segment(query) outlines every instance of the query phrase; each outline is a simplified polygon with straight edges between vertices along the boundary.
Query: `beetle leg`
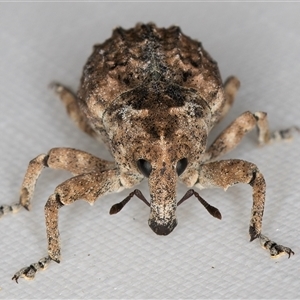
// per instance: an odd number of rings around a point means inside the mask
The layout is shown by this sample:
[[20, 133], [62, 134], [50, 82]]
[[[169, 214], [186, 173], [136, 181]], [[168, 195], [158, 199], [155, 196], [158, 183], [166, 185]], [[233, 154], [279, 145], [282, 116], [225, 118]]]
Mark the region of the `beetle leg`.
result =
[[69, 171], [75, 175], [92, 172], [97, 170], [101, 171], [114, 168], [115, 163], [100, 159], [86, 152], [70, 148], [52, 148], [48, 154], [42, 154], [30, 161], [29, 165], [24, 178], [20, 192], [20, 199], [19, 203], [10, 206], [8, 205], [4, 205], [0, 206], [0, 217], [5, 214], [10, 213], [17, 212], [22, 206], [28, 210], [30, 210], [31, 202], [37, 180], [44, 167], [49, 167], [53, 169], [61, 169]]
[[257, 166], [252, 163], [246, 161], [233, 159], [231, 160], [226, 160], [215, 162], [206, 163], [200, 167], [198, 180], [195, 184], [195, 186], [201, 189], [215, 187], [220, 187], [226, 190], [229, 187], [238, 183], [246, 183], [253, 187], [253, 203], [249, 231], [250, 237], [250, 241], [259, 238], [262, 245], [270, 252], [271, 256], [276, 256], [282, 253], [286, 253], [290, 256], [294, 252], [289, 248], [279, 245], [272, 241], [261, 233], [262, 221], [264, 209], [266, 186], [264, 178], [258, 169]]
[[67, 112], [70, 117], [75, 123], [79, 128], [89, 135], [93, 137], [97, 137], [97, 134], [92, 127], [91, 127], [82, 111], [79, 106], [78, 103], [76, 95], [69, 89], [58, 83], [54, 82], [50, 84], [50, 88], [52, 88], [59, 97], [64, 104], [66, 108]]
[[46, 256], [38, 261], [37, 263], [34, 263], [27, 267], [22, 268], [22, 269], [15, 273], [15, 274], [12, 278], [12, 280], [15, 280], [17, 284], [20, 277], [24, 277], [29, 280], [35, 279], [34, 278], [37, 271], [44, 270], [49, 264], [51, 260], [52, 259], [48, 256]]
[[240, 86], [240, 82], [237, 77], [231, 76], [227, 78], [223, 85], [225, 98], [225, 102], [223, 107], [220, 113], [220, 117], [218, 121], [219, 122], [221, 121], [228, 112], [232, 106], [233, 105], [236, 94]]
[[46, 265], [52, 260], [58, 263], [60, 262], [60, 246], [58, 224], [58, 215], [59, 209], [65, 205], [73, 203], [77, 200], [81, 199], [86, 201], [93, 205], [97, 198], [111, 192], [116, 192], [122, 188], [120, 181], [118, 170], [107, 170], [102, 172], [97, 171], [95, 172], [79, 175], [71, 178], [58, 186], [57, 187], [46, 203], [45, 208], [46, 227], [48, 243], [48, 257], [43, 258], [36, 264], [32, 264], [28, 267], [23, 268], [14, 275], [12, 279], [17, 281], [20, 277], [24, 277], [28, 279], [33, 279], [37, 271], [44, 269], [44, 264], [39, 263], [46, 260]]
[[295, 129], [299, 131], [299, 128], [294, 127], [284, 130], [276, 131], [271, 134], [270, 132], [266, 113], [262, 112], [250, 113], [252, 112], [248, 111], [242, 114], [227, 127], [216, 139], [208, 149], [206, 153], [208, 160], [214, 160], [227, 153], [236, 147], [240, 142], [243, 137], [256, 126], [258, 130], [258, 141], [259, 145], [262, 145], [270, 143], [274, 141], [284, 140], [288, 140], [292, 137], [291, 132]]

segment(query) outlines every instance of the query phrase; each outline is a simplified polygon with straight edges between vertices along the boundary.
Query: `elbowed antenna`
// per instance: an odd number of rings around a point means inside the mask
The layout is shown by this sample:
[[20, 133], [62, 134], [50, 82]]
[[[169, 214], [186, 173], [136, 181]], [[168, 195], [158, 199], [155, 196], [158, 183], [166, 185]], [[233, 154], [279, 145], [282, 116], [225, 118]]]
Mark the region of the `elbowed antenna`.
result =
[[[182, 198], [179, 202], [178, 200], [177, 207], [192, 196], [194, 195], [213, 217], [220, 219], [222, 219], [222, 216], [219, 210], [215, 207], [206, 202], [199, 194], [192, 189], [191, 189], [186, 192], [186, 193]], [[150, 204], [139, 189], [136, 189], [128, 195], [125, 199], [118, 203], [114, 204], [111, 208], [109, 213], [112, 215], [112, 214], [116, 214], [121, 211], [126, 204], [130, 201], [133, 196], [136, 196], [141, 200], [150, 208]]]
[[192, 196], [194, 195], [207, 210], [212, 216], [221, 220], [222, 218], [222, 216], [219, 210], [205, 201], [199, 194], [192, 189], [191, 189], [186, 192], [186, 193], [182, 198], [177, 204], [177, 206], [178, 206], [188, 199]]
[[111, 214], [115, 214], [121, 211], [123, 207], [127, 204], [134, 195], [138, 197], [141, 200], [148, 206], [150, 207], [150, 204], [146, 199], [142, 193], [139, 189], [136, 189], [128, 195], [125, 199], [118, 203], [114, 204], [111, 208], [109, 213]]

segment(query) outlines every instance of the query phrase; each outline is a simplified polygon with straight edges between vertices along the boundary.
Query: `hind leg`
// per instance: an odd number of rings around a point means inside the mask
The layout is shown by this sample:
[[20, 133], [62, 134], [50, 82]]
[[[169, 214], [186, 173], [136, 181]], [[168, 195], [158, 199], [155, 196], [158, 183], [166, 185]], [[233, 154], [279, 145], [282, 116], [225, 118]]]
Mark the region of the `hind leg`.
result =
[[232, 106], [233, 105], [236, 94], [240, 86], [240, 82], [237, 77], [231, 76], [227, 78], [223, 85], [225, 98], [225, 103], [220, 114], [220, 118], [218, 122], [222, 120], [228, 112]]
[[78, 103], [76, 96], [71, 90], [60, 84], [55, 82], [54, 82], [50, 84], [50, 86], [59, 97], [64, 104], [66, 108], [67, 112], [70, 117], [75, 123], [79, 128], [89, 135], [95, 138], [97, 134], [94, 130], [89, 124], [85, 116], [79, 106]]

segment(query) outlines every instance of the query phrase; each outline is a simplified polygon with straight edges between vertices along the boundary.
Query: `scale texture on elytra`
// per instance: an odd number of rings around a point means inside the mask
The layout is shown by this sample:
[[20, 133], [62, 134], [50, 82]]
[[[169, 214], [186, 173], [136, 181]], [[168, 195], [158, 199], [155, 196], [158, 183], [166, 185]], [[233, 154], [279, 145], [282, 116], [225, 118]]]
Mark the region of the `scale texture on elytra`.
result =
[[[77, 95], [57, 82], [51, 85], [66, 107], [68, 114], [77, 126], [92, 137], [103, 140], [113, 156], [113, 161], [107, 161], [80, 150], [69, 148], [53, 148], [46, 154], [42, 154], [30, 161], [20, 192], [20, 200], [17, 204], [0, 206], [0, 215], [18, 211], [22, 206], [29, 211], [36, 182], [44, 167], [70, 171], [74, 176], [57, 186], [45, 205], [45, 214], [48, 243], [48, 254], [37, 262], [21, 269], [12, 278], [17, 281], [21, 277], [33, 279], [37, 271], [44, 269], [52, 261], [61, 262], [61, 252], [58, 225], [59, 208], [81, 199], [93, 204], [97, 199], [107, 194], [131, 188], [147, 178], [149, 185], [149, 198], [144, 196], [140, 190], [135, 189], [122, 201], [112, 206], [110, 214], [118, 213], [132, 197], [136, 196], [150, 208], [148, 224], [157, 235], [169, 235], [177, 225], [176, 211], [178, 206], [194, 195], [211, 215], [218, 219], [222, 218], [220, 211], [202, 198], [193, 188], [201, 189], [219, 187], [225, 190], [238, 183], [246, 183], [252, 187], [252, 206], [249, 230], [250, 240], [259, 239], [262, 246], [268, 250], [271, 256], [276, 256], [282, 253], [295, 254], [290, 248], [279, 245], [262, 234], [262, 219], [264, 210], [266, 187], [265, 179], [255, 164], [239, 159], [219, 159], [236, 147], [247, 133], [256, 127], [258, 134], [258, 143], [262, 145], [291, 138], [291, 130], [300, 128], [294, 127], [270, 133], [266, 112], [245, 112], [237, 117], [208, 147], [207, 139], [211, 129], [226, 115], [233, 103], [241, 82], [233, 75], [223, 83], [216, 63], [204, 49], [199, 42], [182, 33], [179, 27], [161, 28], [151, 24], [138, 24], [133, 28], [126, 30], [119, 27], [113, 31], [112, 37], [101, 44], [96, 44], [84, 68]], [[184, 183], [189, 189], [179, 201], [176, 196], [176, 188], [178, 180]]]

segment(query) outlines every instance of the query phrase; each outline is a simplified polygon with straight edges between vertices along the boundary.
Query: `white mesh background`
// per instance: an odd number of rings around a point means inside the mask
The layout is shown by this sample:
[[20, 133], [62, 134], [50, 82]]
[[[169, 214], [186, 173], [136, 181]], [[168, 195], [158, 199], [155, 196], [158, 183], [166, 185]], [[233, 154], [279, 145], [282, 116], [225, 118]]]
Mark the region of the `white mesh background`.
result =
[[[297, 253], [289, 261], [286, 256], [276, 260], [271, 259], [266, 251], [262, 250], [257, 241], [248, 243], [248, 232], [251, 204], [251, 188], [240, 185], [225, 192], [221, 190], [204, 190], [201, 195], [220, 210], [223, 216], [222, 222], [212, 218], [195, 199], [184, 203], [178, 211], [179, 225], [171, 235], [165, 237], [155, 236], [147, 225], [148, 209], [141, 201], [133, 199], [119, 215], [108, 216], [111, 205], [125, 198], [130, 191], [110, 195], [101, 199], [92, 207], [81, 201], [60, 211], [60, 226], [63, 259], [60, 265], [52, 263], [46, 271], [38, 273], [35, 280], [30, 282], [21, 279], [18, 285], [10, 279], [15, 272], [46, 255], [46, 241], [43, 206], [57, 184], [68, 178], [68, 173], [45, 170], [37, 185], [32, 211], [4, 217], [0, 221], [0, 299], [88, 299], [93, 298], [112, 299], [130, 298], [181, 299], [217, 298], [232, 299], [274, 298], [289, 299], [300, 297], [299, 271], [300, 265], [299, 229], [300, 225], [300, 164], [299, 157], [300, 135], [295, 135], [293, 142], [257, 148], [254, 132], [244, 139], [242, 144], [227, 157], [245, 159], [256, 163], [264, 174], [268, 185], [263, 232], [278, 242], [291, 247]], [[223, 77], [233, 74], [238, 76], [242, 83], [236, 102], [226, 119], [211, 135], [216, 136], [227, 124], [244, 111], [267, 110], [272, 129], [278, 129], [300, 124], [299, 78], [300, 70], [300, 35], [299, 3], [0, 3], [0, 156], [1, 204], [11, 204], [17, 201], [19, 189], [29, 160], [53, 147], [61, 146], [78, 148], [107, 159], [109, 155], [103, 146], [78, 130], [67, 117], [62, 105], [47, 88], [50, 81], [57, 80], [77, 90], [83, 66], [94, 44], [109, 38], [113, 28], [119, 25], [128, 28], [139, 22], [154, 22], [161, 26], [180, 25], [184, 33], [203, 42], [204, 46], [218, 62]], [[139, 188], [147, 195], [149, 190], [145, 181]], [[181, 184], [178, 189], [179, 198], [187, 190]]]

